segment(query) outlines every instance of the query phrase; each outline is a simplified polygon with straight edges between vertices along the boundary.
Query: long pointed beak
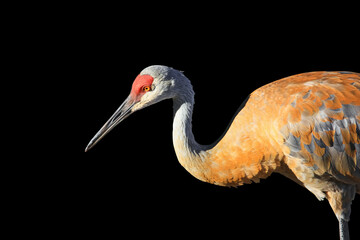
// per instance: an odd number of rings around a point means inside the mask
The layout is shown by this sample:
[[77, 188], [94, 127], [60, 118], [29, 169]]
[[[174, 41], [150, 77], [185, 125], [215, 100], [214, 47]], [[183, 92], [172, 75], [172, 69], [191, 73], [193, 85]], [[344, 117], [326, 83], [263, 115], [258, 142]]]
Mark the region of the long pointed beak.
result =
[[133, 99], [133, 98], [129, 96], [121, 105], [111, 117], [96, 134], [91, 140], [87, 146], [85, 150], [85, 152], [86, 152], [96, 145], [99, 141], [117, 125], [126, 118], [134, 112], [132, 110], [133, 106], [138, 102]]

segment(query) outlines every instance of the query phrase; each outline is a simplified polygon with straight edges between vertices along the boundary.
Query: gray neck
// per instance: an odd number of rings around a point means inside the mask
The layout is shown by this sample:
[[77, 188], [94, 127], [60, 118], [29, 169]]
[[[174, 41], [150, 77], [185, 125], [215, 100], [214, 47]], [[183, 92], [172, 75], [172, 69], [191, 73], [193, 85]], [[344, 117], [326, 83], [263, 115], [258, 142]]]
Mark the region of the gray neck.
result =
[[181, 141], [184, 146], [190, 150], [197, 150], [195, 149], [191, 149], [198, 146], [197, 142], [195, 140], [194, 136], [192, 132], [192, 120], [193, 106], [194, 102], [192, 101], [182, 101], [179, 99], [174, 99], [173, 107], [174, 109], [173, 132], [173, 138], [174, 142], [176, 142]]
[[203, 158], [205, 153], [206, 147], [197, 143], [192, 132], [192, 117], [194, 102], [194, 94], [191, 85], [190, 86], [191, 89], [187, 89], [189, 94], [183, 94], [176, 96], [173, 100], [174, 115], [173, 126], [173, 142], [176, 154], [178, 159], [181, 164], [191, 172], [192, 171], [185, 166], [192, 165], [194, 164], [190, 163], [196, 161]]

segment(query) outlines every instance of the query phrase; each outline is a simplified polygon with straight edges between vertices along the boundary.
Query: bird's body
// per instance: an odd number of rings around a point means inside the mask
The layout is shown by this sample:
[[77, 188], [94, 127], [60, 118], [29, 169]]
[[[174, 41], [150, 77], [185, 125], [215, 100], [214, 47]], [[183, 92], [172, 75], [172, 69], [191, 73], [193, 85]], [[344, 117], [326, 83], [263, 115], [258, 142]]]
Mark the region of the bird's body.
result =
[[[340, 223], [340, 231], [343, 232], [342, 239], [348, 239], [346, 224], [350, 216], [351, 204], [356, 192], [360, 194], [360, 74], [348, 72], [314, 72], [295, 75], [268, 84], [253, 92], [243, 108], [237, 114], [223, 137], [211, 145], [201, 145], [196, 142], [192, 132], [191, 122], [194, 103], [194, 94], [189, 80], [179, 71], [163, 66], [152, 66], [143, 70], [133, 84], [132, 99], [122, 105], [132, 105], [136, 110], [165, 99], [172, 98], [174, 103], [173, 143], [179, 161], [184, 168], [197, 178], [203, 181], [223, 186], [238, 186], [246, 183], [257, 182], [274, 172], [278, 172], [305, 187], [320, 200], [327, 198]], [[92, 146], [113, 127], [119, 114], [115, 113], [89, 144], [88, 149]], [[151, 88], [158, 92], [155, 97], [145, 92], [139, 101], [134, 93], [144, 80], [147, 84], [150, 78]], [[152, 76], [145, 81], [142, 76]]]

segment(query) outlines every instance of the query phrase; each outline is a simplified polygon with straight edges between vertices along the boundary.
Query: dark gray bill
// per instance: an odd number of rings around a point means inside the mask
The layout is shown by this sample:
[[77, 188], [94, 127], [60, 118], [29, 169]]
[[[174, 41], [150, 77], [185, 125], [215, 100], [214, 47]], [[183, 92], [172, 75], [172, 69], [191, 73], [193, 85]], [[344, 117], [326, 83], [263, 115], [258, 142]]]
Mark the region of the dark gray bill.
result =
[[126, 118], [132, 113], [132, 109], [136, 102], [129, 96], [121, 105], [111, 117], [96, 134], [91, 140], [87, 146], [85, 150], [85, 152], [89, 150], [96, 145], [97, 141], [98, 142], [109, 132], [118, 124]]

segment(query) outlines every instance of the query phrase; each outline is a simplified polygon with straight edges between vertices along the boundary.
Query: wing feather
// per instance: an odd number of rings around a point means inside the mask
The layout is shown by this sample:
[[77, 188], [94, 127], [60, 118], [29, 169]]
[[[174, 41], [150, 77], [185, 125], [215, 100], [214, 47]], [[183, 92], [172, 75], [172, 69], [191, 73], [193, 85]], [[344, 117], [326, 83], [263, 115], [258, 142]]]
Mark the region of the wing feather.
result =
[[[313, 167], [318, 174], [329, 174], [341, 181], [353, 184], [360, 184], [360, 87], [360, 74], [353, 73], [349, 74], [334, 73], [326, 76], [323, 74], [321, 78], [301, 81], [288, 87], [288, 91], [293, 92], [290, 96], [284, 112], [281, 116], [287, 119], [285, 126], [282, 130], [285, 140], [285, 145], [289, 147], [290, 151], [289, 155], [295, 157], [303, 159], [305, 163]], [[295, 87], [298, 91], [292, 91]]]

